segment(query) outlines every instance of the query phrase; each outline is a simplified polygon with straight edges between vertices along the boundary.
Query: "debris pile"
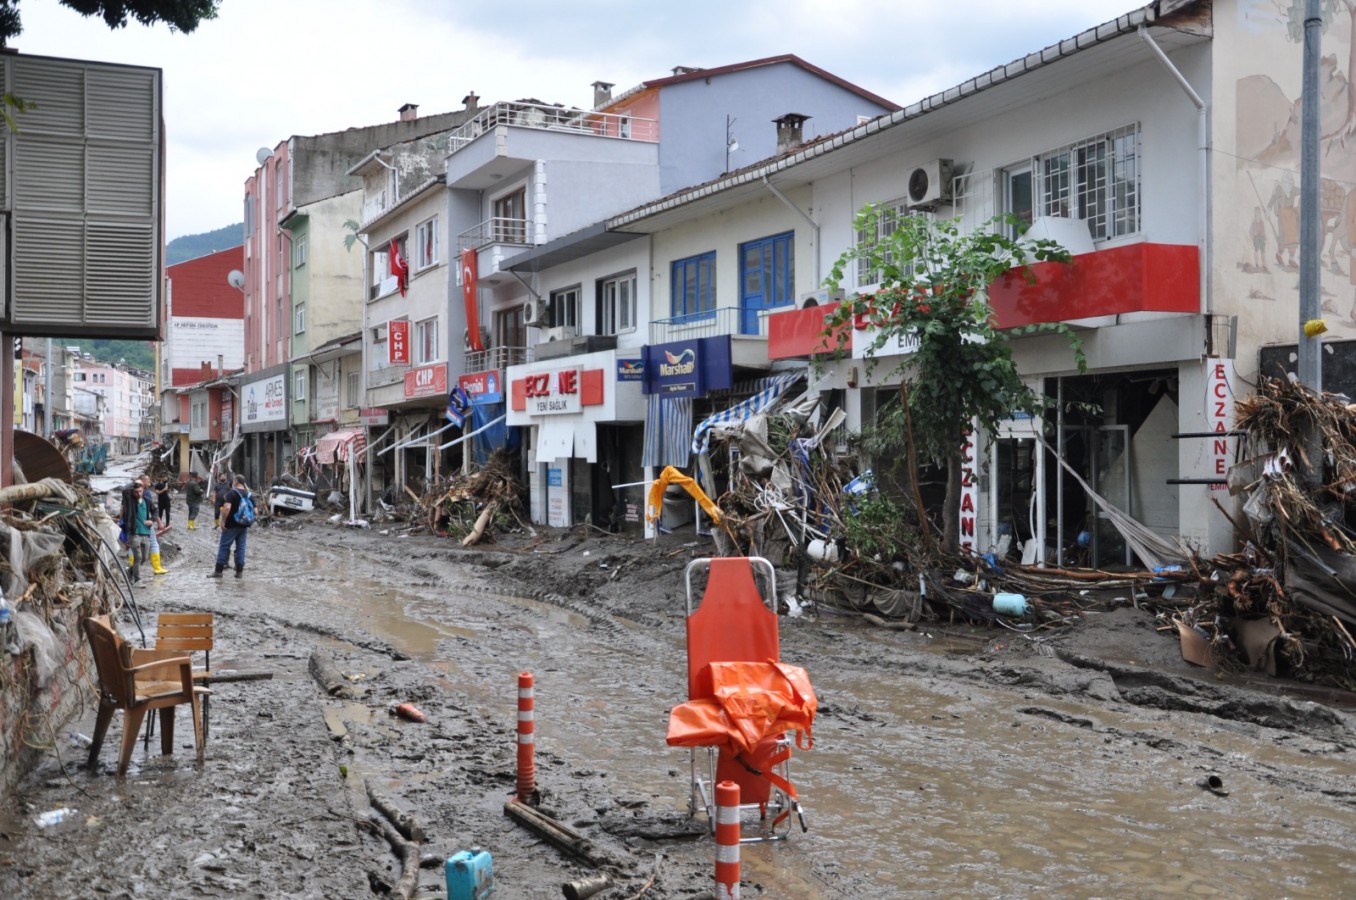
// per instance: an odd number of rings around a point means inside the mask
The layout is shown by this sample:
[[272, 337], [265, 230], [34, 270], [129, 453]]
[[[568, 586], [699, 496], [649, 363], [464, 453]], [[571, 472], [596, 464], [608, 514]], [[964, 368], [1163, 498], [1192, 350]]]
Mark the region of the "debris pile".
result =
[[514, 474], [508, 457], [503, 451], [493, 455], [484, 468], [466, 477], [460, 476], [434, 484], [421, 496], [415, 497], [415, 509], [407, 515], [410, 520], [422, 523], [432, 532], [441, 536], [457, 538], [465, 545], [475, 544], [488, 533], [525, 528], [519, 516], [522, 505], [522, 489]]
[[1349, 689], [1356, 688], [1356, 535], [1352, 525], [1352, 500], [1356, 500], [1356, 405], [1344, 396], [1316, 392], [1283, 378], [1262, 380], [1254, 394], [1236, 402], [1236, 427], [1244, 434], [1238, 461], [1229, 474], [1230, 493], [1243, 498], [1243, 520], [1234, 522], [1245, 548], [1193, 566], [1197, 592], [1166, 613], [1209, 645], [1211, 662], [1223, 668], [1241, 663], [1267, 673]]

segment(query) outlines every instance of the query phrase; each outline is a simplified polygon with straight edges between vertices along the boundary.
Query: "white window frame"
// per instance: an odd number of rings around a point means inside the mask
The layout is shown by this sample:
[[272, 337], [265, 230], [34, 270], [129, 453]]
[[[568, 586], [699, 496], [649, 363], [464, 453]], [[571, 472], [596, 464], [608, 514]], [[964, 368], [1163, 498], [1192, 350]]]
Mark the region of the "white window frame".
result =
[[362, 406], [361, 372], [346, 372], [345, 386], [347, 403], [347, 407], [358, 408]]
[[598, 332], [602, 335], [612, 335], [633, 332], [637, 329], [637, 277], [635, 271], [624, 273], [599, 280], [599, 311]]
[[435, 216], [416, 226], [416, 254], [415, 271], [421, 271], [436, 265], [440, 262], [439, 229], [439, 217]]
[[307, 394], [308, 372], [308, 368], [300, 368], [294, 372], [294, 402], [302, 402], [306, 400]]
[[576, 329], [576, 333], [581, 333], [581, 322], [582, 316], [580, 305], [581, 286], [577, 284], [569, 287], [551, 291], [549, 295], [548, 308], [548, 320], [551, 327], [572, 327]]
[[307, 264], [309, 256], [309, 243], [308, 236], [302, 235], [295, 239], [293, 243], [293, 250], [294, 268], [300, 268]]
[[1038, 216], [1061, 216], [1085, 221], [1094, 242], [1135, 235], [1142, 229], [1141, 128], [1136, 122], [1037, 155], [1032, 162], [1033, 184], [1033, 213]]
[[301, 334], [305, 332], [306, 328], [306, 305], [303, 301], [295, 304], [294, 309], [294, 334]]
[[[870, 233], [863, 230], [857, 230], [855, 236], [855, 245], [859, 251], [866, 251], [895, 231], [900, 220], [910, 214], [905, 200], [901, 198], [878, 204], [880, 214], [876, 221], [874, 231]], [[857, 270], [856, 279], [858, 289], [879, 284], [883, 275], [882, 270], [868, 268], [864, 260], [858, 258], [856, 262]]]
[[414, 343], [416, 364], [425, 364], [435, 362], [439, 360], [438, 332], [439, 320], [437, 316], [415, 322], [415, 330]]

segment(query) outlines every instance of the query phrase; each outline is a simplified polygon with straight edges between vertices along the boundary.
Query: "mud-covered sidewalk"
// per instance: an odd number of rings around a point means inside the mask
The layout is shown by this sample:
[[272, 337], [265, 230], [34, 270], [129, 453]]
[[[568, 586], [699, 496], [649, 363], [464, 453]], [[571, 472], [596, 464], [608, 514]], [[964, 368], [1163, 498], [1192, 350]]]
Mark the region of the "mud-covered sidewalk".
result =
[[[501, 898], [560, 897], [562, 885], [600, 870], [553, 848], [503, 814], [514, 785], [516, 673], [533, 670], [538, 684], [538, 779], [546, 812], [589, 839], [617, 885], [599, 897], [693, 898], [711, 890], [711, 839], [686, 819], [687, 756], [664, 745], [667, 710], [684, 698], [683, 567], [710, 547], [692, 536], [646, 545], [583, 530], [506, 536], [467, 551], [447, 540], [382, 526], [369, 530], [334, 527], [318, 517], [254, 530], [244, 579], [209, 580], [213, 532], [173, 532], [181, 547], [170, 571], [137, 591], [149, 631], [159, 610], [204, 609], [217, 614], [213, 669], [273, 675], [215, 687], [205, 764], [195, 765], [191, 728], [181, 713], [172, 758], [139, 744], [126, 780], [112, 777], [122, 716], [116, 717], [94, 774], [81, 768], [86, 750], [63, 733], [0, 817], [0, 896], [361, 897], [390, 890], [401, 870], [389, 845], [369, 828], [368, 786], [419, 819], [427, 834], [419, 896], [443, 896], [442, 859], [476, 846], [492, 854]], [[811, 830], [784, 843], [745, 848], [745, 897], [892, 897], [910, 891], [968, 896], [1206, 894], [1332, 896], [1356, 874], [1347, 848], [1356, 820], [1350, 753], [1356, 729], [1336, 697], [1192, 670], [1144, 612], [1127, 605], [1088, 615], [1076, 626], [1024, 634], [999, 628], [879, 629], [856, 616], [825, 611], [782, 621], [782, 657], [807, 669], [821, 698], [815, 748], [796, 757]], [[316, 652], [333, 661], [353, 692], [352, 700], [328, 696], [307, 671]], [[422, 725], [392, 716], [391, 707], [408, 701], [426, 713]], [[39, 828], [36, 817], [57, 808], [74, 811], [59, 825]], [[90, 733], [93, 708], [67, 732]]]

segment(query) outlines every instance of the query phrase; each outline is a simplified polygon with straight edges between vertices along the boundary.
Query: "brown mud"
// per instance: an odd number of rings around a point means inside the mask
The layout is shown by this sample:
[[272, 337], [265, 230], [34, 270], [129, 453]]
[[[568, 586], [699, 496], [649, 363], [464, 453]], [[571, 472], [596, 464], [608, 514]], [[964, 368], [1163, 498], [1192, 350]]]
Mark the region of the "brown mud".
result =
[[[555, 849], [503, 814], [514, 785], [517, 674], [530, 670], [536, 679], [537, 775], [544, 810], [594, 843], [618, 885], [599, 897], [696, 898], [711, 890], [712, 841], [686, 818], [688, 756], [664, 745], [668, 708], [684, 699], [684, 566], [711, 546], [690, 534], [647, 544], [578, 529], [496, 537], [470, 549], [395, 525], [363, 530], [332, 526], [319, 516], [254, 529], [244, 579], [208, 580], [216, 535], [176, 529], [171, 570], [136, 591], [149, 634], [158, 610], [210, 609], [218, 617], [213, 669], [273, 673], [272, 680], [217, 685], [204, 765], [194, 764], [191, 726], [181, 713], [173, 757], [138, 743], [128, 778], [113, 779], [122, 716], [116, 717], [93, 775], [67, 732], [90, 733], [93, 710], [54, 737], [44, 762], [0, 812], [0, 897], [364, 897], [390, 889], [401, 873], [389, 845], [366, 828], [368, 784], [421, 822], [427, 837], [419, 897], [444, 895], [441, 861], [458, 850], [480, 847], [492, 854], [500, 898], [547, 898], [598, 870]], [[795, 773], [811, 826], [785, 842], [743, 847], [743, 896], [780, 898], [950, 896], [1334, 896], [1356, 879], [1349, 843], [1356, 826], [1356, 729], [1341, 696], [1279, 681], [1205, 672], [1182, 661], [1176, 640], [1155, 632], [1150, 616], [1128, 604], [1064, 628], [1033, 631], [924, 625], [913, 631], [880, 630], [853, 613], [822, 609], [782, 621], [782, 658], [807, 669], [821, 700], [814, 749], [797, 755]], [[325, 695], [307, 669], [316, 650], [330, 657], [356, 696], [342, 700]], [[76, 811], [57, 827], [40, 828], [36, 816], [59, 807]], [[426, 715], [424, 724], [395, 717], [392, 707], [408, 701]], [[124, 613], [123, 634], [138, 636]]]

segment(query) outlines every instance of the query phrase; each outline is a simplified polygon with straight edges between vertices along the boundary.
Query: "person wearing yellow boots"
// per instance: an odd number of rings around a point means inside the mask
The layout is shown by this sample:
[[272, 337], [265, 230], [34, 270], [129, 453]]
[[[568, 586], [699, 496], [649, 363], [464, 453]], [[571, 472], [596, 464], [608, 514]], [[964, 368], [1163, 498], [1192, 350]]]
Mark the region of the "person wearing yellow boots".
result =
[[[161, 550], [158, 537], [170, 529], [169, 524], [161, 527], [152, 527], [149, 536], [149, 556], [153, 573], [157, 575], [168, 574], [168, 570], [163, 567], [161, 559]], [[150, 476], [142, 475], [139, 482], [143, 489], [143, 493], [147, 497], [153, 496]], [[153, 526], [159, 526], [158, 516]]]
[[187, 529], [196, 531], [196, 521], [201, 505], [206, 493], [206, 486], [200, 475], [195, 472], [190, 472], [185, 490], [185, 497], [187, 508]]
[[139, 582], [141, 562], [147, 557], [150, 537], [155, 531], [150, 504], [143, 494], [143, 487], [138, 483], [133, 489], [133, 501], [129, 510], [130, 524], [128, 541], [131, 552], [131, 581]]

